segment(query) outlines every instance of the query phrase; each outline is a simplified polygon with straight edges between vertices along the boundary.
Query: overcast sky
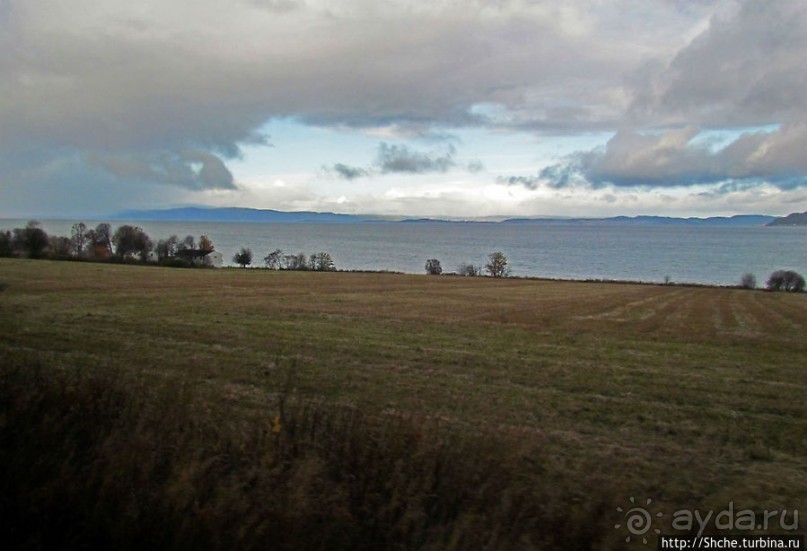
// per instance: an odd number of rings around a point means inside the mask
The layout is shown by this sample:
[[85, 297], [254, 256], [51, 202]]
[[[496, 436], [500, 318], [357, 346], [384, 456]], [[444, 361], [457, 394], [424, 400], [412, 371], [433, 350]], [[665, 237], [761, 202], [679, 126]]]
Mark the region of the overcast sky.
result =
[[557, 215], [599, 216], [641, 214], [700, 216], [746, 213], [781, 214], [807, 210], [807, 3], [803, 0], [490, 0], [229, 0], [69, 0], [0, 0], [0, 217], [93, 217], [125, 209], [201, 205], [428, 216]]

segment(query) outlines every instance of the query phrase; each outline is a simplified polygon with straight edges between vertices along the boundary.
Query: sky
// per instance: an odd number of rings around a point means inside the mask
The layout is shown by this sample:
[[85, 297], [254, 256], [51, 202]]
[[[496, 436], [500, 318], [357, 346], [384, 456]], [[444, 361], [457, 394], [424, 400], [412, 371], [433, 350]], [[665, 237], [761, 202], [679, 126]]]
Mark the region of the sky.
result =
[[757, 213], [779, 215], [807, 210], [807, 3], [802, 0], [385, 0], [138, 0], [0, 0], [0, 218], [98, 217], [126, 209], [151, 209], [195, 205], [438, 217], [667, 215], [707, 216]]

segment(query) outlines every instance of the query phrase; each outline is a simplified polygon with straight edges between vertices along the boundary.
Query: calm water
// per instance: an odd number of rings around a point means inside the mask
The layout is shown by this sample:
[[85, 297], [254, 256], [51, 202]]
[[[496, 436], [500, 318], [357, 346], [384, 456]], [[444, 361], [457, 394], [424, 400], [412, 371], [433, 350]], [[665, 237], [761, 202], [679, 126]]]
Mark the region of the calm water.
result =
[[[680, 227], [640, 227], [474, 224], [285, 224], [166, 222], [137, 222], [155, 241], [172, 235], [209, 235], [227, 263], [241, 246], [250, 247], [254, 254], [254, 265], [261, 266], [266, 253], [278, 248], [287, 253], [303, 252], [307, 255], [322, 251], [330, 253], [339, 269], [393, 270], [409, 273], [423, 273], [426, 259], [438, 258], [446, 272], [453, 271], [462, 262], [484, 265], [490, 252], [500, 250], [508, 257], [513, 275], [574, 279], [598, 278], [624, 280], [663, 281], [667, 275], [672, 281], [729, 285], [736, 284], [744, 272], [754, 273], [761, 284], [774, 269], [792, 269], [807, 275], [807, 227], [700, 228]], [[43, 227], [49, 234], [69, 235], [73, 221], [43, 221]], [[25, 225], [24, 220], [0, 220], [0, 229], [6, 230]], [[95, 221], [86, 221], [87, 225], [94, 227]], [[113, 228], [125, 222], [113, 222]]]

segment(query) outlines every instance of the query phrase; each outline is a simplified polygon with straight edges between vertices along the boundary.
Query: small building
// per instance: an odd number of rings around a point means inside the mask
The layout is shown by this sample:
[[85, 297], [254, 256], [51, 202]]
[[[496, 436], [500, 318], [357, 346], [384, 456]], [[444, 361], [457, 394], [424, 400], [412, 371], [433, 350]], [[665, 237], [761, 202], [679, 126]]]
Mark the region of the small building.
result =
[[204, 258], [207, 264], [215, 268], [221, 268], [223, 265], [223, 256], [221, 252], [213, 250]]
[[193, 266], [202, 266], [221, 267], [223, 258], [220, 252], [209, 249], [196, 249], [184, 248], [176, 251], [176, 257], [181, 259]]

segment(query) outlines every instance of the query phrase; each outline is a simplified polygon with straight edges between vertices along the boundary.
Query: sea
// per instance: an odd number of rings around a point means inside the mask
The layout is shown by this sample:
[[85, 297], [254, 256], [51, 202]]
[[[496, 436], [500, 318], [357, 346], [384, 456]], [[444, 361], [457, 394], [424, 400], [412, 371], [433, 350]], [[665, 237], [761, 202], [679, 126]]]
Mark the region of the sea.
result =
[[[280, 248], [285, 254], [328, 252], [333, 259], [337, 269], [383, 271], [424, 274], [427, 259], [438, 259], [445, 273], [456, 271], [462, 263], [484, 266], [491, 252], [500, 251], [506, 255], [512, 276], [580, 280], [611, 280], [729, 285], [737, 285], [744, 273], [753, 273], [762, 286], [770, 273], [779, 269], [791, 269], [807, 276], [807, 227], [725, 227], [582, 225], [548, 223], [514, 224], [492, 223], [418, 223], [384, 222], [345, 224], [202, 222], [109, 221], [114, 228], [127, 223], [142, 227], [155, 242], [173, 235], [180, 237], [207, 235], [224, 257], [225, 265], [234, 265], [232, 257], [243, 246], [253, 250], [253, 267], [263, 267], [263, 258], [270, 252]], [[74, 220], [44, 220], [40, 223], [48, 234], [69, 236]], [[0, 220], [0, 231], [23, 227], [27, 220]], [[99, 221], [83, 220], [88, 227], [94, 227]]]

